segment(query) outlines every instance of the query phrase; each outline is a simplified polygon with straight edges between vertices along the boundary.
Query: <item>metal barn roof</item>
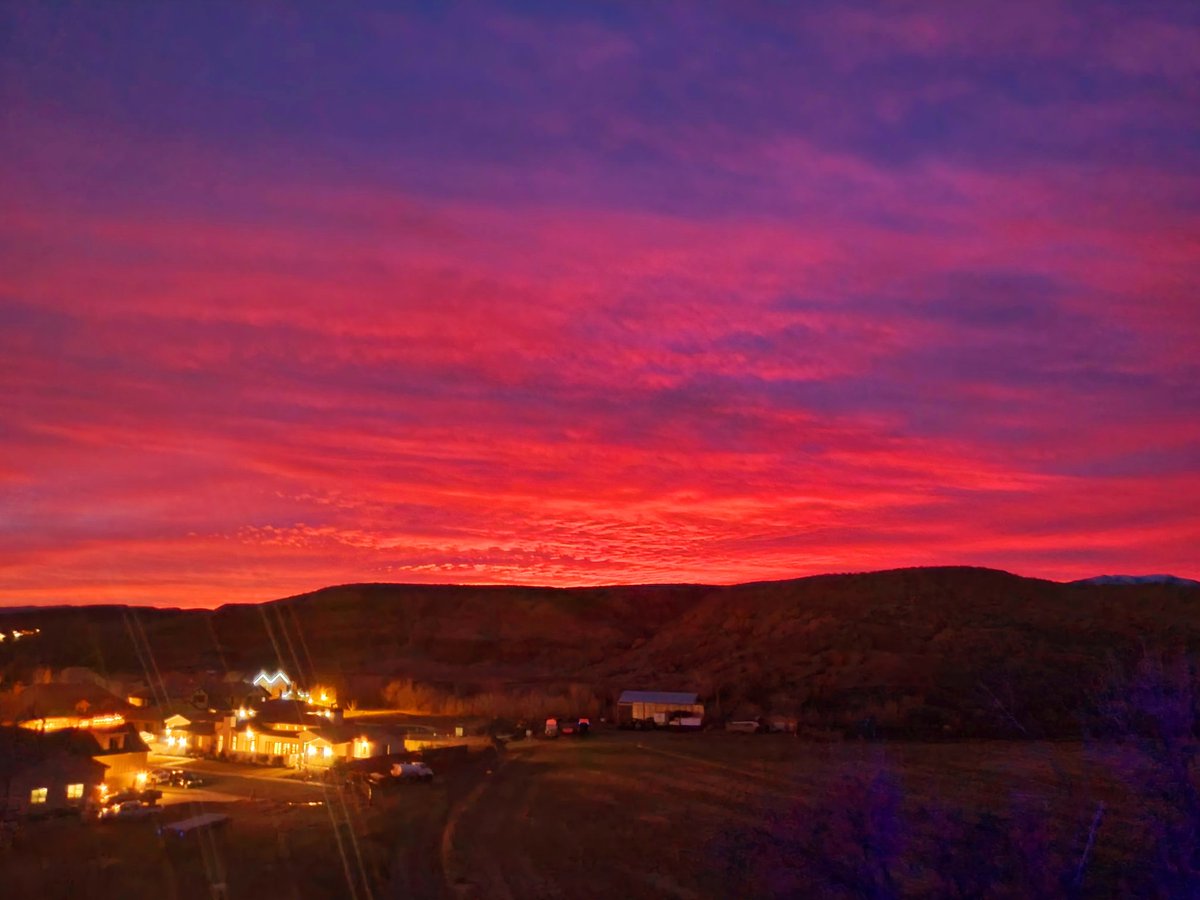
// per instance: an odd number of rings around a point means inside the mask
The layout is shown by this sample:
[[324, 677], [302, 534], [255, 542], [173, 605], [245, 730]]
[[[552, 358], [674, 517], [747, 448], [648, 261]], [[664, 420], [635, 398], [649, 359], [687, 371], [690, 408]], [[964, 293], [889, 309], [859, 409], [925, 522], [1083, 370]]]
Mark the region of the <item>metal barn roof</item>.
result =
[[635, 691], [627, 690], [622, 693], [619, 699], [618, 703], [646, 703], [687, 706], [699, 703], [698, 694], [683, 692]]

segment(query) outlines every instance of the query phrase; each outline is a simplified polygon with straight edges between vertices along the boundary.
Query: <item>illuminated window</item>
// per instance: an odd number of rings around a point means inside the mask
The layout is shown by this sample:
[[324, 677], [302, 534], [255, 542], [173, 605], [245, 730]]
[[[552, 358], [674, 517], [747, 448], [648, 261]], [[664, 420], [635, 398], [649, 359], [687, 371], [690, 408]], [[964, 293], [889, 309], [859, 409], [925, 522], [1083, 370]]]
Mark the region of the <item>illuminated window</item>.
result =
[[47, 802], [48, 794], [48, 788], [44, 787], [32, 789], [30, 796], [30, 805], [43, 804]]
[[312, 756], [316, 755], [316, 748], [313, 744], [309, 744], [306, 749], [307, 755]]
[[282, 749], [282, 745], [280, 741], [274, 741], [273, 744], [273, 754], [277, 756], [281, 755]]
[[66, 795], [68, 799], [82, 799], [84, 786], [82, 783], [68, 784], [66, 790]]
[[328, 758], [332, 756], [332, 748], [327, 746], [323, 748], [322, 754], [324, 758]]

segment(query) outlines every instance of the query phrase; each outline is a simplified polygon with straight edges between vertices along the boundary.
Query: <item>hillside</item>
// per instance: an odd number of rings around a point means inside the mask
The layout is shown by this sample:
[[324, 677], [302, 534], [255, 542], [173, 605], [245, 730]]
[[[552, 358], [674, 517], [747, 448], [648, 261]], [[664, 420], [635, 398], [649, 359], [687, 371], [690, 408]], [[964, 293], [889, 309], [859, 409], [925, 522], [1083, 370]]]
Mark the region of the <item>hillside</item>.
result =
[[1072, 733], [1090, 696], [1141, 652], [1141, 647], [1200, 652], [1200, 589], [1178, 584], [1061, 584], [975, 568], [926, 568], [719, 587], [691, 585], [570, 589], [366, 584], [335, 587], [257, 605], [232, 605], [209, 611], [86, 607], [12, 611], [0, 619], [8, 627], [41, 627], [38, 637], [0, 645], [0, 670], [11, 680], [33, 665], [87, 665], [105, 673], [276, 667], [373, 691], [395, 676], [437, 684], [452, 692], [552, 684], [585, 683], [604, 695], [628, 687], [699, 689], [725, 712], [795, 714], [816, 724], [846, 725], [870, 716], [881, 729], [914, 734], [1005, 734], [1019, 726], [1043, 734]]

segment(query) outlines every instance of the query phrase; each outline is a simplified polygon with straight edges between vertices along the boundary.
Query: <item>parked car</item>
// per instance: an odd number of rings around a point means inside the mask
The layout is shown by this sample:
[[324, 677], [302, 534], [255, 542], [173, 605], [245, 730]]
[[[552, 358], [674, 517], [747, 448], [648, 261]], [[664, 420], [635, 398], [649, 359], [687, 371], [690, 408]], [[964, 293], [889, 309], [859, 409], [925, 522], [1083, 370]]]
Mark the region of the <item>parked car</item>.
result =
[[147, 780], [152, 784], [170, 784], [173, 770], [162, 768], [157, 768], [149, 771]]
[[172, 772], [169, 784], [177, 787], [186, 788], [193, 788], [203, 786], [206, 782], [201, 776], [195, 773], [183, 770], [177, 770]]
[[749, 734], [757, 733], [763, 730], [762, 724], [757, 720], [734, 720], [726, 723], [725, 728], [729, 732]]
[[156, 806], [145, 804], [137, 800], [127, 800], [120, 803], [104, 807], [99, 814], [99, 819], [107, 821], [114, 820], [123, 821], [147, 818], [162, 812], [162, 808]]

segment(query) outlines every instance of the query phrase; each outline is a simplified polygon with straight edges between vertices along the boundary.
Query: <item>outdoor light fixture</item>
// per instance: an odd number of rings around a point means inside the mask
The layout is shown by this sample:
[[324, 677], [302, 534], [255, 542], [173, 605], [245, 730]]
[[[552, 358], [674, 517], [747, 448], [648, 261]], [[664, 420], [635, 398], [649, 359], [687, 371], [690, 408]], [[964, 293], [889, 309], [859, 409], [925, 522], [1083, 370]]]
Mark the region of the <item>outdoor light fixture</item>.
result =
[[261, 670], [252, 683], [258, 686], [262, 686], [272, 688], [277, 684], [282, 683], [287, 686], [291, 687], [291, 681], [281, 669], [274, 674], [269, 676], [265, 670]]

